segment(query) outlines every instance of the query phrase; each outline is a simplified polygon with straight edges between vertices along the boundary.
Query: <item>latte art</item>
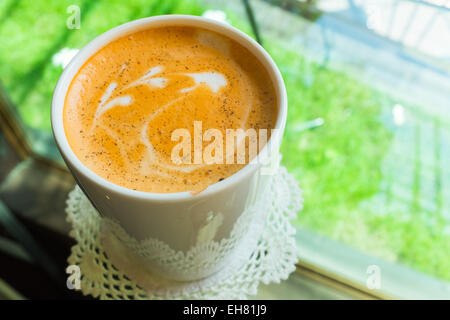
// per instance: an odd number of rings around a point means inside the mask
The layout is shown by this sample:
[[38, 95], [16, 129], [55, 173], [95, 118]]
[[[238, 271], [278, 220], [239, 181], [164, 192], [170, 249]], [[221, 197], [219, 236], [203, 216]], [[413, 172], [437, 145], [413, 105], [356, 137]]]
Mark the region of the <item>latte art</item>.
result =
[[[106, 46], [88, 60], [71, 83], [65, 102], [64, 113], [64, 126], [69, 143], [75, 154], [88, 168], [109, 181], [128, 188], [151, 192], [172, 192], [189, 191], [198, 192], [238, 171], [245, 164], [208, 164], [189, 161], [173, 163], [171, 153], [177, 142], [172, 140], [172, 132], [183, 127], [194, 137], [193, 123], [201, 121], [203, 132], [216, 128], [225, 134], [226, 129], [273, 129], [276, 116], [275, 93], [267, 73], [256, 58], [249, 51], [233, 41], [210, 31], [187, 27], [165, 27], [145, 30], [116, 40]], [[200, 139], [201, 146], [207, 147], [208, 142]], [[244, 140], [236, 143], [249, 143]]]

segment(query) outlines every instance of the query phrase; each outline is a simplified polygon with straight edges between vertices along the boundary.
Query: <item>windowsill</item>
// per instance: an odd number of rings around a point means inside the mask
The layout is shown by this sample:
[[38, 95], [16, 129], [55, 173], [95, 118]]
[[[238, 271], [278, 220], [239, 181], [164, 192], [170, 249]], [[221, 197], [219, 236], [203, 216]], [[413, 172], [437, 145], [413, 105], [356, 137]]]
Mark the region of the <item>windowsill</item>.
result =
[[[357, 291], [375, 296], [384, 299], [450, 299], [450, 283], [445, 282], [427, 275], [418, 272], [408, 267], [365, 254], [353, 248], [308, 230], [298, 228], [296, 237], [299, 254], [300, 265], [309, 266], [317, 272], [325, 277], [329, 277], [342, 284], [353, 288]], [[368, 267], [374, 265], [380, 269], [380, 288], [371, 290], [367, 287], [366, 282], [369, 276]]]
[[[405, 299], [448, 299], [450, 295], [450, 284], [417, 272], [409, 268], [367, 255], [353, 248], [308, 230], [298, 228], [296, 234], [300, 261], [296, 272], [280, 284], [262, 285], [256, 298], [261, 299], [372, 299], [396, 298]], [[16, 167], [3, 182], [1, 190], [2, 198], [11, 209], [44, 226], [65, 235], [70, 228], [65, 220], [64, 208], [67, 194], [73, 187], [74, 183], [73, 179], [69, 174], [40, 161], [30, 158]], [[381, 273], [381, 285], [379, 289], [368, 289], [366, 282], [368, 277], [367, 268], [371, 265], [379, 266]], [[46, 188], [35, 188], [37, 182]]]
[[[32, 158], [28, 158], [13, 169], [1, 185], [0, 190], [1, 199], [15, 212], [25, 219], [43, 227], [37, 234], [43, 234], [49, 229], [66, 239], [70, 227], [66, 221], [64, 210], [67, 193], [73, 189], [74, 183], [73, 178], [67, 173]], [[261, 285], [256, 296], [251, 298], [260, 299], [352, 299], [361, 297], [324, 282], [311, 277], [299, 269], [299, 272], [294, 272], [289, 279], [278, 284]], [[26, 264], [31, 264], [32, 260], [28, 253], [17, 243], [9, 239], [5, 239], [0, 236], [0, 251]], [[59, 260], [65, 260], [67, 257], [59, 257]], [[8, 283], [14, 287], [14, 282]]]

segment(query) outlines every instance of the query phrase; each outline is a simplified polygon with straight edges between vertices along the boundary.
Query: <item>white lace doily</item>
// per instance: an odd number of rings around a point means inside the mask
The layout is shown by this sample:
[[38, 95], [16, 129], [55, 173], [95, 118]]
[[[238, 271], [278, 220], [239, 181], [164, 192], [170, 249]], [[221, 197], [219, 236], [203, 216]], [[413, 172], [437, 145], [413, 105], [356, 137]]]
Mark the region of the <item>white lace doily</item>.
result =
[[[102, 299], [244, 299], [257, 293], [257, 288], [260, 282], [266, 284], [286, 279], [295, 269], [297, 258], [295, 242], [295, 228], [289, 223], [302, 208], [302, 193], [297, 182], [284, 167], [280, 167], [277, 174], [273, 175], [262, 199], [257, 207], [258, 213], [254, 215], [247, 232], [232, 256], [227, 260], [222, 269], [211, 276], [197, 281], [175, 281], [164, 278], [145, 267], [145, 255], [139, 255], [125, 247], [124, 243], [131, 247], [136, 246], [138, 251], [143, 249], [158, 251], [162, 248], [153, 242], [138, 244], [135, 239], [128, 237], [123, 229], [114, 221], [100, 217], [89, 201], [77, 186], [68, 196], [66, 211], [72, 227], [70, 234], [77, 242], [72, 248], [68, 263], [79, 266], [81, 273], [81, 293]], [[190, 260], [190, 255], [179, 252], [170, 252], [171, 249], [163, 246], [163, 250], [169, 250], [169, 256], [181, 258], [185, 262], [195, 266], [195, 261]], [[227, 241], [222, 241], [218, 244], [211, 243], [201, 248], [205, 257], [211, 254], [211, 248], [221, 244], [227, 245]], [[242, 219], [246, 219], [243, 214]], [[199, 256], [197, 251], [195, 256]]]

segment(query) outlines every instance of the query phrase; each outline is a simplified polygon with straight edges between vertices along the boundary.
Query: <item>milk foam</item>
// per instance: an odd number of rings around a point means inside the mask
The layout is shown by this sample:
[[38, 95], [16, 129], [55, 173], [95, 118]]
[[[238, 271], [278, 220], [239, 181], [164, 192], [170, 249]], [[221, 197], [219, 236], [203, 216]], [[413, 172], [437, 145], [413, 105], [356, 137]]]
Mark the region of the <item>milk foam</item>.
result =
[[205, 72], [201, 73], [188, 73], [184, 74], [186, 75], [193, 78], [195, 82], [195, 86], [189, 88], [181, 89], [180, 92], [188, 92], [197, 88], [201, 83], [208, 85], [214, 93], [218, 93], [216, 92], [222, 87], [227, 85], [227, 81], [223, 75], [217, 72]]
[[[175, 166], [165, 163], [150, 141], [147, 135], [148, 127], [153, 119], [163, 111], [170, 107], [181, 100], [186, 98], [187, 94], [174, 99], [165, 105], [157, 108], [145, 122], [142, 128], [140, 140], [147, 149], [147, 156], [142, 159], [141, 168], [141, 173], [148, 174], [152, 173], [166, 176], [167, 174], [163, 173], [157, 169], [151, 169], [155, 164], [170, 170], [186, 173], [190, 173], [194, 170], [204, 167], [204, 165]], [[221, 88], [227, 85], [225, 76], [217, 72], [204, 72], [200, 73], [172, 73], [172, 75], [184, 75], [192, 78], [196, 82], [194, 86], [179, 90], [180, 93], [187, 93], [193, 91], [202, 84], [207, 85], [215, 94]], [[91, 131], [97, 126], [98, 119], [106, 112], [111, 109], [118, 106], [128, 106], [133, 102], [133, 97], [129, 95], [120, 96], [108, 101], [117, 88], [117, 82], [111, 82], [99, 102]], [[135, 86], [146, 85], [150, 87], [154, 86], [160, 89], [164, 88], [171, 79], [164, 77], [152, 77], [164, 71], [164, 66], [155, 66], [141, 77], [123, 88], [124, 90]], [[111, 138], [115, 140], [118, 144], [122, 158], [125, 158], [126, 151], [124, 149], [123, 143], [118, 135], [106, 126], [101, 126]], [[125, 70], [126, 64], [121, 68], [121, 72]]]
[[[69, 88], [64, 111], [64, 125], [69, 143], [76, 154], [85, 165], [100, 175], [116, 184], [145, 191], [157, 192], [198, 191], [236, 172], [242, 165], [226, 165], [173, 163], [167, 149], [171, 146], [170, 137], [172, 131], [179, 128], [192, 129], [193, 121], [204, 121], [204, 130], [217, 127], [224, 133], [226, 128], [272, 128], [273, 88], [267, 85], [269, 81], [255, 58], [247, 51], [230, 40], [212, 32], [196, 29], [167, 27], [157, 31], [147, 30], [118, 40], [108, 45], [83, 66]], [[238, 136], [235, 148], [245, 142], [244, 137]], [[111, 62], [114, 58], [118, 60], [116, 70]], [[103, 68], [108, 62], [111, 68]]]

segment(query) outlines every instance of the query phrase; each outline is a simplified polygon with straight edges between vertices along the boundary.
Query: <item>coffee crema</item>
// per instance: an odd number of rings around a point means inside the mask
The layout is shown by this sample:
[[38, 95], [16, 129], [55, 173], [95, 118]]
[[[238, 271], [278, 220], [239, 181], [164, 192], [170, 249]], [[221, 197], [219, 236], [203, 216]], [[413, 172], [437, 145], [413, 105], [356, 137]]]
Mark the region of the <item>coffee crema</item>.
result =
[[[197, 193], [239, 171], [245, 164], [225, 164], [225, 138], [227, 129], [268, 129], [268, 138], [276, 120], [277, 114], [276, 93], [267, 71], [252, 53], [234, 40], [201, 28], [175, 26], [151, 28], [120, 38], [108, 44], [90, 58], [81, 68], [71, 83], [65, 100], [63, 121], [66, 137], [73, 152], [86, 167], [110, 182], [128, 188], [145, 192], [162, 193], [189, 191]], [[223, 134], [223, 164], [211, 164], [194, 162], [194, 122], [200, 123], [203, 134], [210, 129], [219, 129]], [[173, 148], [181, 142], [172, 140], [172, 133], [178, 129], [187, 129], [192, 137], [191, 160], [183, 163], [174, 163], [171, 156]], [[199, 141], [204, 151], [211, 142], [211, 138]], [[247, 151], [246, 164], [253, 158], [247, 154], [249, 141], [245, 140]]]

